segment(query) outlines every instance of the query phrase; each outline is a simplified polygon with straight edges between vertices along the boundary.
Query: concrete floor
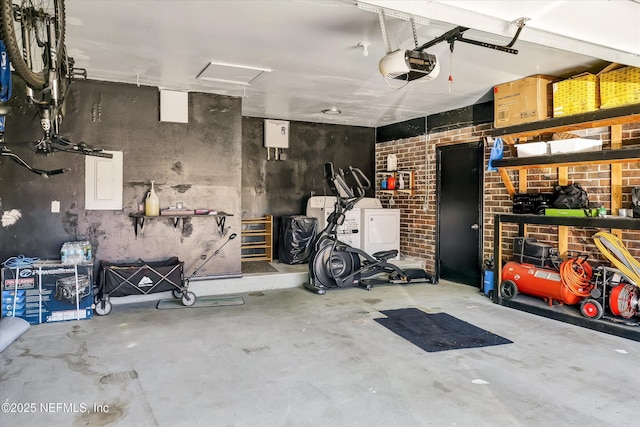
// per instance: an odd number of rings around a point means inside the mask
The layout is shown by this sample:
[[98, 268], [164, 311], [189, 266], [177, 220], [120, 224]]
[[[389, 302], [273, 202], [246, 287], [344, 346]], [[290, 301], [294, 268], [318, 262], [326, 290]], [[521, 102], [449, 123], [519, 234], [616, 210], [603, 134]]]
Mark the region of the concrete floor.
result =
[[[319, 297], [300, 287], [243, 293], [244, 305], [207, 308], [157, 310], [153, 301], [114, 306], [111, 315], [85, 320], [33, 326], [0, 355], [0, 401], [23, 413], [0, 413], [0, 425], [47, 426], [456, 426], [614, 426], [637, 425], [640, 396], [640, 342], [600, 333], [494, 304], [471, 287], [442, 281], [439, 285], [380, 286], [369, 292], [359, 289], [336, 290]], [[372, 319], [383, 316], [378, 311], [415, 306], [429, 313], [444, 312], [514, 341], [508, 345], [428, 353], [383, 328]], [[278, 275], [264, 275], [265, 289]]]

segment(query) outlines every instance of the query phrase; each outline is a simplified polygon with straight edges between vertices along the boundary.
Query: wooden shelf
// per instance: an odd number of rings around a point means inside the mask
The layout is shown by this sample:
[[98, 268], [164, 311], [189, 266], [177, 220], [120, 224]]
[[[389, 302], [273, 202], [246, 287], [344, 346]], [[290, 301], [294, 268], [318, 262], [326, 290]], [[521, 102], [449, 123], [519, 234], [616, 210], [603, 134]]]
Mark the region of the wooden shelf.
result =
[[396, 170], [398, 171], [383, 172], [379, 172], [376, 174], [386, 177], [393, 176], [396, 180], [396, 187], [398, 184], [398, 177], [401, 173], [403, 176], [405, 188], [401, 189], [396, 188], [392, 190], [388, 189], [382, 189], [380, 188], [375, 191], [381, 194], [386, 194], [395, 195], [399, 193], [408, 195], [413, 197], [415, 190], [415, 175], [414, 171], [410, 170]]
[[509, 170], [519, 170], [519, 191], [526, 191], [526, 169], [542, 167], [558, 167], [559, 185], [566, 185], [566, 168], [570, 166], [577, 166], [595, 164], [610, 164], [612, 169], [612, 212], [616, 214], [621, 205], [621, 187], [622, 173], [621, 164], [640, 160], [640, 148], [622, 148], [622, 124], [640, 122], [640, 109], [637, 104], [628, 106], [602, 110], [571, 116], [556, 118], [504, 128], [497, 129], [492, 132], [492, 136], [500, 136], [508, 143], [512, 143], [517, 139], [525, 139], [549, 133], [561, 132], [609, 126], [611, 130], [611, 150], [605, 150], [596, 152], [578, 153], [497, 160], [492, 163], [498, 170], [507, 190], [512, 197], [517, 192], [507, 172]]
[[[515, 158], [493, 161], [492, 163], [498, 170], [504, 184], [512, 198], [516, 191], [507, 172], [509, 170], [524, 170], [545, 167], [551, 168], [553, 167], [557, 168], [595, 164], [614, 164], [627, 163], [640, 160], [640, 148], [625, 148], [627, 149], [607, 150], [595, 152], [577, 153], [519, 158]], [[526, 183], [520, 183], [520, 190], [525, 189]], [[522, 175], [521, 179], [526, 179]]]
[[[534, 168], [557, 168], [559, 186], [568, 184], [568, 167], [601, 164], [609, 164], [611, 171], [611, 214], [616, 215], [622, 206], [622, 163], [636, 162], [640, 160], [640, 148], [622, 148], [622, 125], [628, 123], [640, 123], [640, 109], [638, 104], [634, 105], [547, 120], [494, 130], [491, 135], [503, 137], [507, 143], [544, 134], [610, 126], [611, 149], [595, 152], [578, 153], [499, 160], [491, 163], [496, 167], [509, 194], [513, 197], [516, 190], [507, 171], [512, 170], [519, 171], [517, 192], [526, 192], [528, 187], [527, 180], [527, 170]], [[591, 227], [611, 229], [611, 233], [621, 238], [623, 229], [640, 229], [640, 221], [636, 219], [629, 219], [617, 217], [605, 218], [565, 218], [530, 215], [496, 215], [495, 245], [501, 245], [501, 222], [515, 222], [520, 224], [521, 235], [525, 234], [526, 224], [558, 225], [558, 251], [562, 254], [568, 251], [569, 227]], [[496, 264], [500, 264], [501, 247], [496, 246]]]
[[603, 217], [558, 217], [542, 215], [526, 214], [496, 214], [494, 218], [496, 222], [505, 223], [513, 223], [521, 225], [529, 224], [532, 225], [547, 225], [572, 226], [586, 228], [623, 229], [636, 230], [640, 230], [640, 219], [625, 217]]
[[242, 228], [241, 233], [242, 241], [241, 248], [242, 252], [241, 257], [241, 262], [252, 261], [272, 261], [273, 224], [273, 219], [272, 215], [267, 215], [263, 217], [253, 218], [241, 218]]
[[549, 155], [543, 156], [512, 158], [492, 161], [493, 167], [514, 170], [547, 167], [578, 166], [592, 164], [606, 164], [625, 163], [640, 160], [640, 148], [624, 148], [624, 149], [577, 153]]
[[512, 144], [517, 139], [524, 139], [536, 137], [545, 134], [560, 132], [568, 132], [577, 130], [611, 126], [637, 122], [640, 121], [640, 106], [636, 104], [616, 108], [606, 109], [575, 115], [555, 118], [509, 127], [495, 129], [491, 132], [491, 136], [496, 137], [502, 137], [505, 142]]
[[219, 229], [219, 234], [223, 236], [225, 221], [227, 216], [232, 216], [234, 215], [223, 212], [219, 212], [215, 214], [186, 214], [166, 215], [148, 216], [142, 213], [130, 213], [129, 216], [133, 221], [134, 229], [134, 233], [137, 239], [139, 229], [143, 234], [145, 221], [148, 219], [168, 219], [172, 221], [175, 229], [181, 221], [184, 230], [184, 223], [194, 217], [201, 218], [216, 218], [216, 223]]
[[381, 189], [377, 191], [382, 194], [387, 194], [394, 195], [398, 193], [401, 193], [410, 195], [410, 196], [414, 194], [415, 189], [405, 189], [389, 190], [385, 190]]

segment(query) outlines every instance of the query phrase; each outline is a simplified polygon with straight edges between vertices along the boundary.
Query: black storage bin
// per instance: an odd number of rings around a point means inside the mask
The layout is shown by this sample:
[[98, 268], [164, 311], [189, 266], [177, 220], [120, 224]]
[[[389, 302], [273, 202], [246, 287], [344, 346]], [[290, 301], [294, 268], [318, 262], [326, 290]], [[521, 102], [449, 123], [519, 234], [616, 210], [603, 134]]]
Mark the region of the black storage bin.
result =
[[313, 241], [315, 237], [317, 225], [317, 220], [316, 218], [299, 215], [293, 216], [286, 216], [282, 218], [281, 229], [278, 252], [279, 261], [288, 264], [299, 264], [307, 262], [311, 252]]
[[536, 238], [516, 237], [514, 239], [514, 261], [521, 263], [531, 264], [538, 267], [553, 267], [553, 263], [551, 259], [552, 246], [544, 243], [538, 242]]
[[173, 290], [180, 290], [182, 286], [183, 272], [183, 263], [175, 256], [163, 261], [147, 262], [140, 260], [134, 263], [113, 263], [106, 261], [101, 261], [100, 266], [98, 294], [99, 299], [106, 295], [113, 297], [154, 293]]
[[541, 258], [545, 258], [550, 256], [551, 249], [553, 248], [551, 245], [539, 242], [535, 238], [515, 237], [514, 240], [514, 254], [517, 254]]
[[519, 254], [514, 254], [514, 261], [523, 264], [530, 264], [536, 267], [544, 267], [555, 268], [553, 262], [550, 258], [540, 257], [536, 257]]
[[545, 215], [545, 209], [550, 207], [553, 193], [516, 193], [513, 197], [513, 214], [534, 214]]

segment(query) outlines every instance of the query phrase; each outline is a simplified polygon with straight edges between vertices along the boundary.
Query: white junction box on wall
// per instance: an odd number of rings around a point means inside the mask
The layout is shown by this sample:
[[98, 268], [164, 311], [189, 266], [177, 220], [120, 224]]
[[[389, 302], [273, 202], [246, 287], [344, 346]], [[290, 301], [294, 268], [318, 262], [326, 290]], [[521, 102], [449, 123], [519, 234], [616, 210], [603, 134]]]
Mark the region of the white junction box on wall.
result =
[[168, 90], [160, 90], [160, 122], [188, 123], [188, 92], [184, 92]]
[[265, 119], [264, 124], [264, 146], [267, 148], [289, 148], [289, 121]]

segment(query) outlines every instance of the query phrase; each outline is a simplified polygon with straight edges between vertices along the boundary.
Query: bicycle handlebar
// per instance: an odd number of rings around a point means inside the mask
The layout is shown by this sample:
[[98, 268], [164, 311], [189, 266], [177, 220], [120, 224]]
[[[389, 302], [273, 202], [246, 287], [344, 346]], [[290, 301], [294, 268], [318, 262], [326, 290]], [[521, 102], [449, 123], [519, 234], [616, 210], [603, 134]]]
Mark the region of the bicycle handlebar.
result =
[[48, 179], [50, 176], [54, 175], [61, 174], [70, 170], [71, 169], [62, 169], [46, 170], [35, 168], [30, 165], [17, 155], [5, 147], [2, 147], [1, 155], [8, 157], [21, 166], [36, 174]]
[[37, 151], [46, 154], [57, 151], [80, 154], [88, 156], [107, 158], [113, 158], [113, 154], [105, 152], [101, 149], [94, 148], [84, 142], [76, 143], [72, 143], [59, 135], [53, 135], [49, 138], [44, 138], [36, 143]]

